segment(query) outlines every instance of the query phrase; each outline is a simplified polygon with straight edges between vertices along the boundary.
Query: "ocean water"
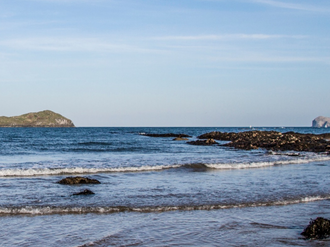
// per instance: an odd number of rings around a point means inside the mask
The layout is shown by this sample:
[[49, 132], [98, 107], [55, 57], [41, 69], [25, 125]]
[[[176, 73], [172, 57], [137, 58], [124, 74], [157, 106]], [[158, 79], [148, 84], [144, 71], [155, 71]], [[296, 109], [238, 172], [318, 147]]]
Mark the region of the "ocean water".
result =
[[[251, 128], [0, 128], [0, 246], [7, 246], [330, 246], [330, 240], [303, 240], [300, 234], [312, 218], [321, 217], [330, 218], [330, 155], [301, 152], [299, 156], [291, 156], [291, 152], [270, 152], [261, 149], [248, 151], [219, 146], [192, 146], [183, 141], [175, 141], [170, 138], [145, 137], [142, 133], [182, 133], [191, 135], [194, 141], [198, 135], [213, 131], [237, 132], [251, 130]], [[88, 185], [63, 185], [56, 183], [63, 178], [78, 175], [98, 179], [102, 184]], [[328, 133], [329, 129], [307, 128], [252, 128], [260, 130], [293, 131], [303, 133]], [[85, 196], [73, 196], [84, 189], [91, 189], [96, 194]]]

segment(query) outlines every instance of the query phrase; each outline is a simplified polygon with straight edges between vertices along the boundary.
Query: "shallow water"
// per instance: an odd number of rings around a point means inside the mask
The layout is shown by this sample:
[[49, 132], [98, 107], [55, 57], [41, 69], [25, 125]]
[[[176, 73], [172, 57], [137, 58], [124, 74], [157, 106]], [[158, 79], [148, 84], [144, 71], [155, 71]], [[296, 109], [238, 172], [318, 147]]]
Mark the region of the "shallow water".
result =
[[[246, 128], [88, 128], [58, 129], [24, 128], [10, 129], [0, 128], [0, 219], [2, 226], [0, 237], [2, 246], [188, 246], [330, 246], [329, 241], [308, 241], [301, 239], [300, 233], [310, 220], [319, 216], [330, 218], [330, 156], [321, 154], [303, 153], [298, 156], [287, 156], [287, 152], [279, 153], [270, 153], [264, 150], [243, 151], [221, 146], [193, 146], [167, 138], [154, 138], [141, 135], [140, 133], [183, 133], [192, 135], [193, 140], [199, 135], [214, 130], [227, 131], [246, 131]], [[63, 177], [81, 175], [97, 179], [102, 183], [98, 185], [65, 186], [57, 183]], [[302, 128], [276, 128], [277, 131], [294, 131], [304, 133], [324, 133], [328, 129]], [[82, 196], [72, 196], [72, 194], [87, 188], [92, 190], [96, 195]], [[269, 131], [274, 128], [262, 128]]]

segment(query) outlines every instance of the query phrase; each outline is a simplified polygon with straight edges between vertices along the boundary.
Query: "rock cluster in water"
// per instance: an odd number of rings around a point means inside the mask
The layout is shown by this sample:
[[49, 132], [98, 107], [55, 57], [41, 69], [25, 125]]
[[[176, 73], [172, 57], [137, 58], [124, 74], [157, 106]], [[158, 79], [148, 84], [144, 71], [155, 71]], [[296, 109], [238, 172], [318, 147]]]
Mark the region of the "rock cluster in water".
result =
[[98, 180], [94, 179], [89, 179], [91, 178], [76, 176], [78, 177], [68, 177], [61, 180], [56, 183], [67, 185], [84, 184], [100, 184], [100, 182]]
[[[71, 185], [88, 184], [100, 184], [100, 182], [98, 180], [85, 177], [75, 176], [77, 177], [67, 177], [57, 182], [58, 183], [64, 185]], [[72, 196], [83, 195], [90, 195], [95, 194], [94, 192], [88, 189], [83, 189], [85, 190], [72, 194]]]
[[322, 239], [326, 238], [330, 236], [330, 220], [320, 217], [319, 217], [314, 220], [310, 221], [309, 225], [307, 226], [301, 234], [302, 235], [306, 238], [309, 239]]
[[274, 131], [248, 131], [239, 133], [229, 132], [212, 132], [204, 134], [198, 137], [200, 139], [210, 139], [226, 141], [231, 141], [228, 143], [222, 145], [242, 149], [249, 150], [253, 149], [262, 148], [269, 150], [278, 151], [285, 151], [289, 150], [298, 151], [321, 152], [330, 152], [330, 133], [326, 134], [317, 135], [311, 134], [303, 134], [292, 132], [283, 133]]

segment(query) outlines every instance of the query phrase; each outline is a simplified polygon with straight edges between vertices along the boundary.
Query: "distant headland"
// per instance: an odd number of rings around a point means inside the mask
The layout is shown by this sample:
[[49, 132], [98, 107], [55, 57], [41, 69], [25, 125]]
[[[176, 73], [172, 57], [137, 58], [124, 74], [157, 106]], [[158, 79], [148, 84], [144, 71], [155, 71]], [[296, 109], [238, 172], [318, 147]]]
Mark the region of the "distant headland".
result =
[[320, 117], [315, 118], [312, 122], [312, 127], [316, 127], [320, 128], [324, 127], [325, 128], [330, 127], [330, 118], [328, 117], [318, 116]]
[[73, 123], [70, 119], [66, 118], [59, 114], [51, 111], [49, 110], [44, 110], [46, 111], [35, 112], [24, 114], [19, 116], [7, 117], [4, 116], [0, 117], [0, 127], [75, 127]]

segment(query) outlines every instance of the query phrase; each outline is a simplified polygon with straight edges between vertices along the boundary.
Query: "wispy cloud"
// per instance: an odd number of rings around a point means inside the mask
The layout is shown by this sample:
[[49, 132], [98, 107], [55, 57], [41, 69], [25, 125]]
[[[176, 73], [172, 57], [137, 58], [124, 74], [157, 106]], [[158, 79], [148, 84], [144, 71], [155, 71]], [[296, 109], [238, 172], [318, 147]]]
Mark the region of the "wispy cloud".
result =
[[305, 56], [307, 57], [301, 56], [286, 56], [268, 55], [252, 54], [254, 55], [248, 54], [240, 54], [240, 56], [239, 57], [231, 56], [224, 56], [211, 59], [214, 61], [233, 62], [250, 62], [257, 63], [261, 62], [272, 63], [297, 63], [310, 62], [314, 63], [316, 62], [327, 63], [330, 61], [330, 57], [311, 57]]
[[[249, 34], [228, 34], [224, 35], [169, 36], [155, 37], [149, 37], [130, 39], [130, 41], [125, 43], [121, 41], [107, 37], [88, 38], [84, 37], [36, 37], [11, 39], [0, 41], [0, 58], [7, 54], [1, 53], [1, 49], [10, 55], [11, 51], [46, 52], [50, 54], [58, 52], [70, 52], [74, 54], [95, 53], [134, 54], [140, 54], [141, 60], [145, 58], [144, 54], [150, 54], [165, 55], [160, 57], [162, 59], [176, 60], [178, 58], [199, 61], [229, 62], [248, 63], [256, 63], [260, 62], [269, 63], [301, 63], [305, 62], [316, 63], [329, 63], [330, 59], [327, 55], [321, 56], [306, 54], [301, 50], [288, 51], [288, 48], [278, 47], [278, 52], [273, 52], [274, 46], [267, 52], [268, 46], [251, 46], [244, 40], [249, 40], [258, 42], [263, 40], [286, 39], [302, 39], [309, 38], [309, 36], [289, 35]], [[216, 40], [225, 41], [211, 43], [207, 41], [218, 41]]]
[[306, 38], [306, 36], [298, 35], [279, 35], [259, 34], [226, 34], [222, 35], [205, 35], [185, 36], [171, 36], [155, 37], [152, 39], [159, 40], [180, 40], [195, 41], [202, 40], [206, 41], [219, 40], [266, 40], [273, 39], [288, 38], [292, 38], [299, 39]]
[[300, 39], [306, 38], [306, 36], [294, 35], [280, 35], [258, 34], [225, 34], [223, 35], [199, 35], [177, 36], [168, 36], [136, 38], [127, 43], [106, 38], [88, 38], [84, 37], [78, 38], [74, 37], [40, 37], [20, 38], [4, 40], [0, 41], [0, 46], [12, 49], [16, 49], [30, 51], [76, 52], [110, 52], [114, 53], [131, 52], [151, 53], [158, 52], [162, 52], [165, 50], [157, 48], [157, 44], [152, 41], [163, 41], [167, 42], [172, 41], [200, 41], [204, 42], [211, 41], [223, 41], [265, 40], [289, 38]]
[[18, 49], [30, 51], [43, 51], [66, 52], [111, 52], [115, 53], [126, 52], [140, 52], [144, 53], [149, 52], [157, 52], [154, 50], [138, 46], [122, 44], [119, 42], [117, 43], [99, 39], [87, 38], [78, 38], [56, 37], [52, 38], [48, 37], [42, 37], [40, 38], [32, 38], [12, 39], [8, 40], [0, 41], [0, 46], [5, 46], [12, 49]]
[[273, 0], [252, 0], [252, 2], [269, 5], [280, 8], [291, 9], [307, 11], [318, 12], [329, 12], [330, 14], [330, 8], [318, 7], [314, 5], [296, 4], [294, 3], [277, 1]]
[[106, 2], [106, 1], [108, 2], [112, 2], [115, 0], [31, 0], [29, 1], [40, 2], [49, 2], [65, 4], [76, 3], [83, 3], [81, 2], [89, 3]]

